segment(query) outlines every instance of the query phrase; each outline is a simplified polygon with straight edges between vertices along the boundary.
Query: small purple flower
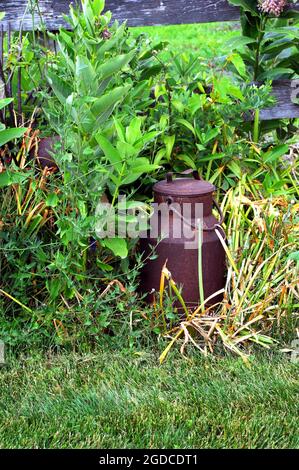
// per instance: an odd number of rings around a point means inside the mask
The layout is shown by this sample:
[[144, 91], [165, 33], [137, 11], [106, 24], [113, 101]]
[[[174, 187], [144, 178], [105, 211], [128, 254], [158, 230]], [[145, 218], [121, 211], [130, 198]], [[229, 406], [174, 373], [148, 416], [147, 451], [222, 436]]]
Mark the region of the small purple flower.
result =
[[108, 29], [104, 29], [102, 32], [102, 37], [105, 41], [106, 40], [110, 39], [111, 35], [111, 34]]
[[288, 0], [259, 0], [259, 4], [258, 6], [261, 11], [265, 13], [266, 13], [279, 17], [281, 13], [282, 13], [288, 2]]

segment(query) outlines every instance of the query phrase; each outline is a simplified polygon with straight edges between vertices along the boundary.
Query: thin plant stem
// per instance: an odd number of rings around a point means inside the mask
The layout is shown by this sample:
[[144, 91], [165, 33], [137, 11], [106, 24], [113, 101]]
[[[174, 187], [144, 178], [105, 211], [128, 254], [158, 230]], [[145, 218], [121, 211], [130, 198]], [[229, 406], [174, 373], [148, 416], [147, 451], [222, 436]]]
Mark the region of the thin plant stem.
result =
[[262, 17], [260, 25], [259, 33], [258, 34], [256, 50], [254, 68], [254, 74], [253, 79], [255, 82], [258, 78], [260, 70], [260, 62], [261, 44], [265, 34], [265, 28], [267, 20], [267, 18], [266, 17]]
[[200, 303], [202, 306], [202, 312], [204, 312], [204, 296], [203, 279], [202, 258], [202, 244], [203, 240], [202, 233], [203, 235], [202, 227], [202, 223], [200, 219], [198, 219], [198, 248], [198, 272], [199, 292]]
[[259, 137], [259, 126], [260, 110], [256, 108], [254, 120], [253, 135], [253, 141], [256, 143], [258, 143]]

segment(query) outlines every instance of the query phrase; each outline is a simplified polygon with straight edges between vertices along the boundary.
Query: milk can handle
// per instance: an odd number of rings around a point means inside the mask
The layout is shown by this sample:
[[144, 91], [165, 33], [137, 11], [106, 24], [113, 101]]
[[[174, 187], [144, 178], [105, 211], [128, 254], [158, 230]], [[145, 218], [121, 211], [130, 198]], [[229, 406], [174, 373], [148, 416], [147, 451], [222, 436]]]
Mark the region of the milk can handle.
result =
[[[224, 217], [220, 207], [217, 202], [213, 199], [213, 202], [217, 209], [220, 215], [220, 220], [215, 224], [211, 227], [207, 227], [203, 226], [203, 231], [207, 231], [209, 232], [214, 231], [217, 227], [221, 226], [224, 220]], [[167, 205], [168, 203], [170, 209], [178, 215], [181, 219], [182, 220], [194, 230], [198, 229], [197, 228], [197, 227], [192, 224], [190, 224], [188, 220], [186, 220], [174, 207], [170, 207], [173, 202], [173, 199], [170, 195], [167, 199]]]
[[224, 216], [220, 207], [218, 203], [217, 203], [215, 199], [213, 199], [213, 203], [217, 209], [219, 213], [220, 217], [220, 220], [215, 224], [211, 227], [203, 227], [203, 231], [213, 231], [218, 227], [216, 226], [221, 226], [224, 220]]
[[[197, 170], [196, 170], [189, 169], [182, 172], [175, 172], [175, 174], [186, 175], [193, 174], [194, 179], [199, 180], [201, 179], [199, 174]], [[166, 175], [166, 179], [168, 183], [172, 182], [173, 181], [173, 177], [174, 173], [172, 172], [168, 172]]]

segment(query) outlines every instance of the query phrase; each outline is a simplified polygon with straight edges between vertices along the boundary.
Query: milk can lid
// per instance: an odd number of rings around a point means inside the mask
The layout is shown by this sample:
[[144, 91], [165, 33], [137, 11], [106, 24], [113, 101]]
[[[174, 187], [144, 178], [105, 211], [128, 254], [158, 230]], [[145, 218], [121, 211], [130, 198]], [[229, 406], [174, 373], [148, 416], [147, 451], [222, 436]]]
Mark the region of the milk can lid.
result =
[[156, 193], [164, 195], [179, 196], [177, 197], [184, 196], [193, 197], [200, 196], [208, 194], [213, 193], [216, 189], [214, 185], [206, 181], [200, 179], [197, 171], [194, 171], [193, 174], [194, 178], [187, 177], [174, 179], [172, 173], [167, 173], [167, 179], [159, 182], [154, 185], [153, 190]]

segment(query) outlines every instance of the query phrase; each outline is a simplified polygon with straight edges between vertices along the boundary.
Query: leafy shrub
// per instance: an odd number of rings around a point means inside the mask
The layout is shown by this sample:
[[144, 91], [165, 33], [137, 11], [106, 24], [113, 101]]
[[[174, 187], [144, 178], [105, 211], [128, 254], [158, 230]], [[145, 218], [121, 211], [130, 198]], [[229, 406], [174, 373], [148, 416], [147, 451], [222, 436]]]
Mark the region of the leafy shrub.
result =
[[[242, 67], [243, 72], [249, 75], [252, 80], [257, 81], [262, 81], [269, 79], [293, 78], [298, 75], [298, 21], [299, 17], [297, 11], [290, 8], [285, 8], [288, 2], [283, 0], [281, 1], [272, 2], [272, 10], [270, 3], [265, 1], [247, 0], [229, 0], [230, 3], [240, 7], [241, 11], [241, 22], [243, 35], [239, 38], [235, 38], [230, 45], [233, 51], [239, 51], [239, 60], [244, 61], [246, 68]], [[240, 72], [238, 65], [236, 70]]]
[[[64, 243], [73, 242], [88, 249], [90, 234], [94, 236], [95, 214], [97, 206], [102, 198], [111, 200], [112, 206], [116, 206], [120, 187], [131, 185], [143, 175], [153, 172], [159, 166], [150, 163], [144, 152], [150, 142], [154, 140], [157, 134], [154, 127], [147, 129], [145, 119], [141, 115], [151, 101], [149, 78], [142, 79], [147, 73], [151, 57], [151, 50], [145, 50], [140, 42], [132, 40], [125, 25], [108, 27], [111, 19], [111, 14], [100, 15], [105, 2], [82, 2], [83, 13], [71, 7], [70, 24], [72, 31], [61, 30], [56, 39], [61, 53], [57, 55], [56, 61], [48, 66], [47, 78], [54, 96], [47, 96], [44, 108], [51, 127], [61, 138], [63, 145], [62, 151], [56, 154], [55, 158], [63, 177], [63, 198], [68, 194], [70, 206], [79, 208], [79, 216], [72, 211], [57, 223]], [[126, 257], [128, 252], [125, 240], [119, 238], [104, 241], [102, 245], [110, 248], [116, 256]], [[76, 235], [70, 233], [66, 227], [80, 227]]]

